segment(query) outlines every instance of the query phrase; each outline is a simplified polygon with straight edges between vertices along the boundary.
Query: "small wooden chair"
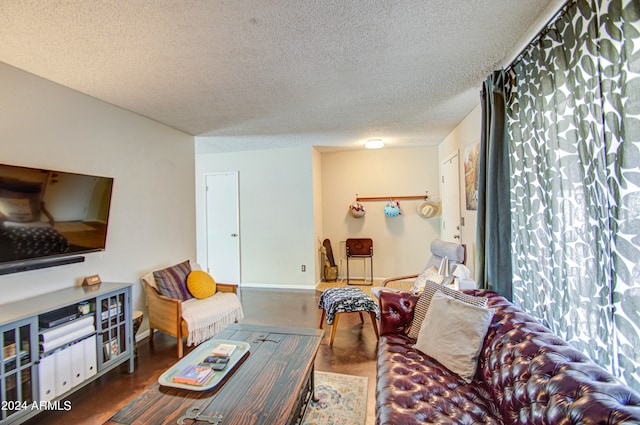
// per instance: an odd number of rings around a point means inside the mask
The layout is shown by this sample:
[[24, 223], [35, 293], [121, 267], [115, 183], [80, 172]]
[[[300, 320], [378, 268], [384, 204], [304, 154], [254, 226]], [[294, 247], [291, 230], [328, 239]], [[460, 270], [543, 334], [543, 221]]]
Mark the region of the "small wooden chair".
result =
[[[347, 264], [347, 285], [356, 285], [369, 286], [373, 285], [373, 266], [372, 262], [373, 250], [373, 243], [371, 238], [348, 238], [345, 243]], [[362, 258], [366, 263], [366, 258], [370, 258], [370, 275], [371, 281], [367, 285], [366, 280], [366, 272], [363, 278], [365, 283], [361, 284], [350, 283], [349, 260], [351, 258]]]

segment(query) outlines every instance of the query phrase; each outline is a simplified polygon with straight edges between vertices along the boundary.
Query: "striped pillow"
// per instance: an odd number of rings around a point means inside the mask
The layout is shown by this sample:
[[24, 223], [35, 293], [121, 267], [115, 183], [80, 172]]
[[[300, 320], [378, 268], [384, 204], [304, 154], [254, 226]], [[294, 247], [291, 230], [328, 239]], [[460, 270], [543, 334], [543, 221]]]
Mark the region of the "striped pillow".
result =
[[168, 297], [182, 301], [193, 298], [186, 288], [186, 281], [187, 277], [191, 271], [189, 260], [183, 262], [162, 270], [154, 271], [153, 275], [156, 281], [157, 287], [160, 293]]
[[487, 302], [487, 298], [471, 296], [428, 280], [425, 285], [424, 289], [419, 298], [414, 309], [414, 317], [407, 335], [412, 338], [417, 339], [423, 322], [430, 305], [433, 295], [438, 291], [456, 299], [478, 307], [486, 307]]

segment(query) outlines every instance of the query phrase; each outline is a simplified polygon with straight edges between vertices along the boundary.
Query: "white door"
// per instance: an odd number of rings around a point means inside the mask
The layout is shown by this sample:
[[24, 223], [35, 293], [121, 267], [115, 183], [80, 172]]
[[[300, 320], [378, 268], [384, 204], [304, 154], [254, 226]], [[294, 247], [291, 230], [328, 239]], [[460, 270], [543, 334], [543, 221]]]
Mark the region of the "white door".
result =
[[441, 238], [446, 241], [461, 243], [460, 218], [460, 188], [459, 181], [460, 177], [459, 162], [459, 155], [456, 153], [443, 160], [441, 168], [441, 177], [442, 189], [441, 193], [442, 205]]
[[238, 172], [226, 172], [222, 173], [206, 174], [206, 221], [207, 243], [207, 272], [217, 281], [223, 283], [235, 283], [240, 284], [240, 251], [239, 218]]

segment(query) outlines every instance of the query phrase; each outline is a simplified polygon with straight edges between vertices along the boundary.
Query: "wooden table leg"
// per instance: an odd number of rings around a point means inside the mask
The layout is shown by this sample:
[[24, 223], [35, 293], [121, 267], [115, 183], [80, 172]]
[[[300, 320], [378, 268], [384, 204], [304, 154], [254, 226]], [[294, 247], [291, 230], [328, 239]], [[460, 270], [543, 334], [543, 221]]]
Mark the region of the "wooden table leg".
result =
[[331, 331], [330, 342], [330, 346], [332, 346], [334, 341], [335, 336], [337, 329], [339, 314], [336, 314], [334, 318], [334, 319]]
[[376, 336], [377, 340], [379, 340], [379, 333], [377, 325], [377, 321], [375, 312], [369, 312], [372, 323]]

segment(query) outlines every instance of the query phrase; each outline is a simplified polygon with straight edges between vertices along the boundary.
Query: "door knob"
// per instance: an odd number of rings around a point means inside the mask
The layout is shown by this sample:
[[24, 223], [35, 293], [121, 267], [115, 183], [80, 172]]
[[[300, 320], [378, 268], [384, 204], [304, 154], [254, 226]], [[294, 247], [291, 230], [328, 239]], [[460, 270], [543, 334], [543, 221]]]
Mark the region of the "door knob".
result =
[[232, 232], [231, 237], [238, 237], [238, 234], [237, 233], [233, 233]]
[[456, 239], [460, 239], [460, 235], [454, 235], [453, 237]]

